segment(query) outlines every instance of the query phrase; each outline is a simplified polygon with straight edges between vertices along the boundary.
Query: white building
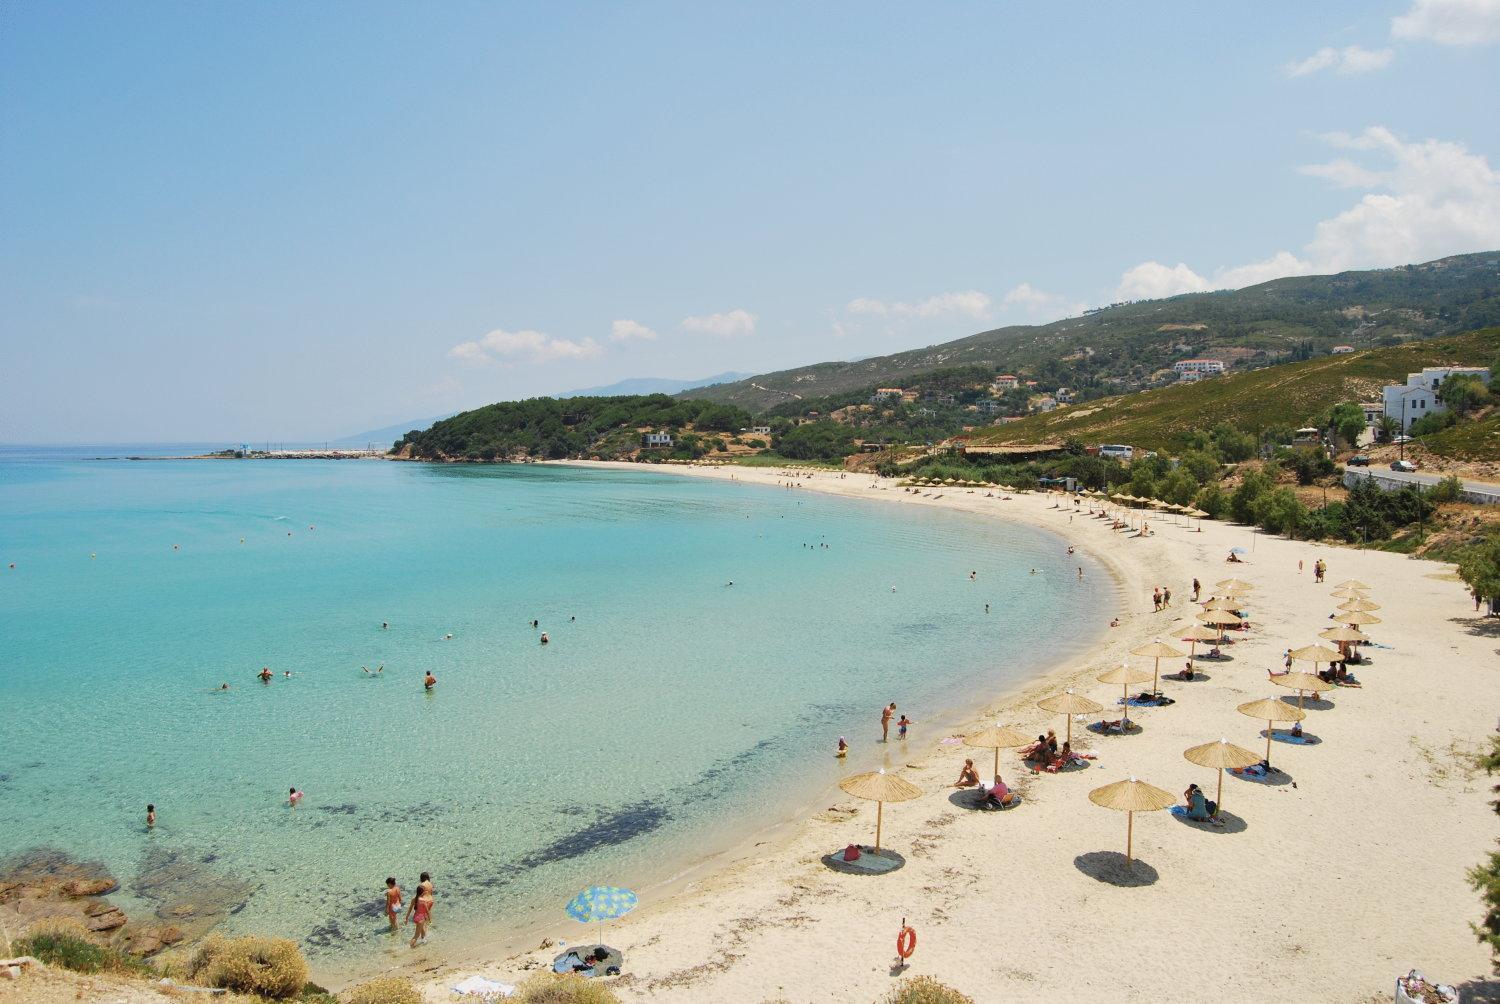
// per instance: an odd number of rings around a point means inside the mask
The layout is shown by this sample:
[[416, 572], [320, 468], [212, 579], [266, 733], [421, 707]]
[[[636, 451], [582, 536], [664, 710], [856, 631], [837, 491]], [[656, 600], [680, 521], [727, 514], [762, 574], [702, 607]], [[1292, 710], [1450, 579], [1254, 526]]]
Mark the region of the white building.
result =
[[976, 409], [981, 413], [991, 415], [1000, 413], [1003, 408], [1003, 403], [996, 399], [991, 398], [989, 399], [981, 399], [976, 404]]
[[751, 427], [750, 432], [756, 435], [770, 436], [771, 432], [771, 428], [767, 425], [759, 425]]
[[1187, 373], [1196, 373], [1200, 375], [1207, 375], [1224, 373], [1225, 365], [1223, 361], [1214, 359], [1188, 359], [1176, 362], [1173, 366], [1174, 371], [1180, 375]]
[[1019, 381], [1016, 376], [1009, 374], [1005, 374], [997, 377], [992, 383], [992, 391], [996, 393], [1002, 393], [1005, 391], [1014, 389], [1019, 386]]
[[1031, 403], [1031, 409], [1036, 412], [1050, 412], [1056, 410], [1058, 403], [1054, 397], [1047, 396], [1034, 399]]
[[1491, 370], [1483, 367], [1428, 367], [1417, 373], [1408, 373], [1405, 385], [1387, 385], [1382, 392], [1383, 414], [1399, 423], [1402, 432], [1407, 432], [1413, 422], [1429, 413], [1446, 411], [1446, 406], [1442, 404], [1437, 395], [1443, 381], [1453, 376], [1473, 376], [1486, 383], [1490, 380]]
[[1337, 345], [1332, 347], [1331, 354], [1346, 354], [1354, 352], [1354, 347], [1349, 345]]
[[1360, 406], [1364, 414], [1366, 425], [1372, 427], [1378, 425], [1384, 414], [1384, 407], [1383, 402], [1362, 402]]
[[643, 445], [647, 448], [669, 448], [673, 446], [674, 441], [671, 433], [661, 432], [646, 433], [643, 437]]
[[895, 400], [900, 400], [903, 395], [903, 388], [879, 388], [874, 393], [871, 399], [872, 403], [880, 403]]

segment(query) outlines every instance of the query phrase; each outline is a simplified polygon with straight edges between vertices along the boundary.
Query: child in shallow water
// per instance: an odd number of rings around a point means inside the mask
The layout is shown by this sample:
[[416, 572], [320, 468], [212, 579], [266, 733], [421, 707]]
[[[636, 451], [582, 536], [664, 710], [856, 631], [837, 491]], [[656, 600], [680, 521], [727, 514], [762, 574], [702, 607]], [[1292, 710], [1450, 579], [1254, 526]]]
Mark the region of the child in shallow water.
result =
[[907, 736], [908, 725], [915, 724], [903, 713], [898, 721], [898, 739], [905, 739]]

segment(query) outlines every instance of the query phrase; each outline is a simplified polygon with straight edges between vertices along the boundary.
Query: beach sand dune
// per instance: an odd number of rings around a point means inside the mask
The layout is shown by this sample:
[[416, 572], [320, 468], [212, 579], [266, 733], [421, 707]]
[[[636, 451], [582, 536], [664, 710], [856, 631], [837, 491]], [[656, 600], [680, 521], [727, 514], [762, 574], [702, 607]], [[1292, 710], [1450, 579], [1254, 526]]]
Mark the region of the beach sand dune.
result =
[[[981, 1001], [1166, 999], [1368, 1001], [1390, 998], [1393, 980], [1413, 966], [1444, 982], [1481, 984], [1490, 962], [1467, 925], [1481, 914], [1464, 872], [1491, 850], [1500, 828], [1487, 803], [1488, 781], [1471, 763], [1495, 730], [1500, 709], [1500, 630], [1474, 615], [1466, 590], [1447, 566], [1391, 554], [1280, 540], [1237, 526], [1206, 522], [1201, 530], [1152, 517], [1150, 538], [1112, 531], [1105, 522], [1051, 508], [1056, 496], [1018, 495], [1008, 502], [959, 489], [927, 500], [865, 475], [799, 477], [808, 489], [910, 505], [933, 505], [1046, 527], [1102, 560], [1119, 580], [1119, 608], [1096, 611], [1101, 622], [1122, 618], [1096, 650], [1015, 694], [974, 696], [974, 726], [1000, 721], [1032, 734], [1064, 724], [1034, 703], [1068, 685], [1113, 710], [1121, 690], [1094, 680], [1140, 645], [1189, 621], [1192, 578], [1205, 586], [1232, 575], [1253, 583], [1250, 633], [1226, 649], [1228, 660], [1198, 663], [1207, 680], [1163, 683], [1175, 706], [1131, 711], [1144, 730], [1130, 737], [1095, 737], [1075, 723], [1074, 742], [1099, 756], [1087, 769], [1031, 776], [1011, 751], [1001, 751], [1002, 774], [1025, 795], [1021, 808], [981, 814], [954, 802], [951, 785], [966, 755], [987, 772], [991, 754], [937, 741], [911, 745], [904, 777], [925, 789], [923, 798], [886, 807], [882, 843], [906, 856], [905, 867], [881, 877], [835, 874], [819, 860], [837, 847], [872, 840], [875, 809], [830, 787], [829, 808], [668, 894], [644, 897], [641, 909], [610, 930], [609, 940], [627, 951], [628, 974], [613, 983], [631, 1001], [875, 1001], [894, 985], [895, 940], [904, 919], [919, 935], [909, 974], [930, 974]], [[1235, 711], [1244, 701], [1289, 695], [1267, 680], [1285, 648], [1316, 643], [1337, 603], [1331, 584], [1350, 578], [1368, 581], [1384, 622], [1371, 628], [1373, 665], [1355, 668], [1364, 684], [1308, 701], [1305, 728], [1316, 745], [1273, 744], [1273, 761], [1288, 772], [1273, 785], [1225, 777], [1225, 827], [1200, 827], [1163, 812], [1135, 814], [1133, 868], [1124, 868], [1126, 816], [1090, 804], [1089, 790], [1133, 775], [1177, 794], [1193, 781], [1213, 793], [1216, 776], [1182, 758], [1186, 748], [1222, 738], [1255, 751], [1264, 750], [1263, 726]], [[430, 986], [433, 999], [464, 972], [514, 978], [549, 952], [451, 964]], [[777, 470], [700, 467], [685, 474], [775, 485]], [[1172, 608], [1153, 613], [1150, 590], [1158, 584], [1172, 588]], [[1313, 583], [1314, 559], [1328, 563], [1327, 584]], [[1245, 564], [1225, 564], [1230, 547], [1246, 547]], [[871, 695], [873, 730], [881, 695]]]

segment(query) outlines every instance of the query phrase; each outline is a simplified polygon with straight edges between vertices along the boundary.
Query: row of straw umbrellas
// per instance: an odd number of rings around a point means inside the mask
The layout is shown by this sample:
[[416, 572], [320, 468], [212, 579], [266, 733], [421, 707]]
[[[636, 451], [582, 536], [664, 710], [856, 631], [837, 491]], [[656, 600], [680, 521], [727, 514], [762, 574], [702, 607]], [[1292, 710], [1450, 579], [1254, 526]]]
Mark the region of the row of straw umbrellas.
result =
[[[1189, 748], [1182, 754], [1190, 763], [1217, 771], [1216, 808], [1223, 810], [1223, 770], [1240, 770], [1260, 762], [1270, 763], [1272, 735], [1276, 723], [1292, 723], [1304, 720], [1303, 694], [1327, 691], [1334, 686], [1315, 672], [1288, 671], [1271, 679], [1278, 686], [1298, 692], [1296, 707], [1273, 696], [1239, 705], [1237, 710], [1248, 717], [1267, 722], [1265, 757], [1223, 739]], [[1356, 579], [1338, 583], [1333, 594], [1343, 600], [1334, 618], [1338, 625], [1322, 631], [1319, 636], [1338, 645], [1338, 650], [1317, 644], [1288, 651], [1290, 663], [1309, 662], [1316, 666], [1344, 660], [1350, 647], [1371, 640], [1359, 628], [1381, 622], [1373, 612], [1381, 607], [1368, 598], [1368, 585]], [[1096, 805], [1127, 813], [1127, 866], [1132, 862], [1134, 812], [1165, 810], [1176, 803], [1175, 795], [1132, 776], [1090, 791], [1089, 798]], [[1197, 617], [1200, 623], [1184, 633], [1184, 641], [1222, 641], [1225, 627], [1244, 623], [1235, 611], [1243, 606], [1253, 584], [1232, 577], [1216, 584], [1223, 592], [1203, 604], [1205, 611]], [[879, 853], [884, 803], [912, 800], [923, 794], [916, 785], [883, 770], [846, 777], [839, 786], [850, 795], [877, 802], [875, 851]], [[1131, 651], [1133, 655], [1154, 659], [1152, 673], [1123, 664], [1098, 676], [1101, 683], [1121, 685], [1127, 702], [1129, 685], [1152, 680], [1154, 690], [1159, 683], [1160, 660], [1186, 655], [1161, 638]], [[1000, 723], [963, 738], [964, 745], [994, 751], [994, 774], [998, 777], [1000, 750], [1030, 745], [1032, 738]], [[1036, 702], [1042, 710], [1065, 715], [1066, 738], [1070, 744], [1073, 716], [1100, 713], [1104, 706], [1069, 689]]]

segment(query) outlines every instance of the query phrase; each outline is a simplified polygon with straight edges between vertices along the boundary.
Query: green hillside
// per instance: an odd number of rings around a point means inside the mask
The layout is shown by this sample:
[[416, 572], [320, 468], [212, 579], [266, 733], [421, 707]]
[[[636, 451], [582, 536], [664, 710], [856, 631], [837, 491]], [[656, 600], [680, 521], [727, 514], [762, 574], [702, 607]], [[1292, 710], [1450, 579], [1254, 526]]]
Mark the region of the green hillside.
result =
[[1242, 289], [1119, 304], [1046, 325], [1002, 327], [938, 345], [852, 362], [827, 362], [684, 392], [680, 397], [732, 403], [753, 412], [890, 385], [904, 386], [923, 374], [973, 365], [1036, 380], [1045, 390], [1067, 385], [1085, 399], [1149, 387], [1177, 360], [1205, 354], [1228, 361], [1234, 370], [1252, 369], [1301, 358], [1324, 356], [1335, 343], [1370, 348], [1500, 324], [1500, 252], [1485, 252], [1397, 268], [1282, 279]]
[[[1492, 365], [1500, 354], [1500, 326], [1463, 334], [1305, 361], [1104, 399], [976, 431], [973, 441], [998, 444], [1082, 439], [1085, 443], [1116, 442], [1147, 449], [1170, 450], [1178, 447], [1189, 433], [1226, 423], [1254, 434], [1273, 427], [1295, 427], [1313, 423], [1336, 402], [1379, 400], [1382, 385], [1404, 381], [1406, 373], [1437, 365]], [[1450, 430], [1456, 438], [1475, 434]]]

